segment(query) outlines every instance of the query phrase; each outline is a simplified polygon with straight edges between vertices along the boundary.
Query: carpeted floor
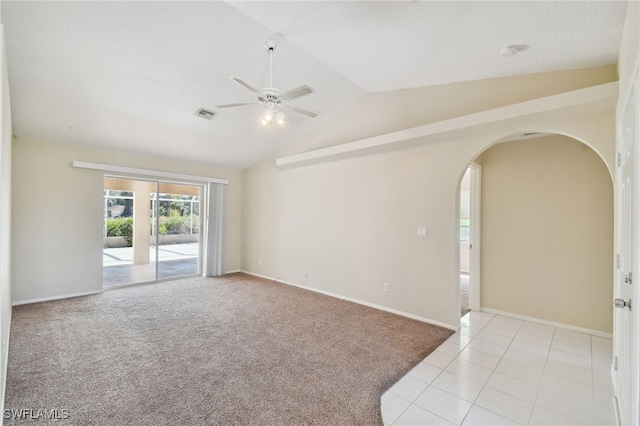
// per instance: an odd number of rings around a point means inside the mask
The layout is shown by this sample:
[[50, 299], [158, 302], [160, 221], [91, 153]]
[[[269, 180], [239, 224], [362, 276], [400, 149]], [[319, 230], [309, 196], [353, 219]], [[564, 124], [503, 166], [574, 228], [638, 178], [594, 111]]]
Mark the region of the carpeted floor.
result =
[[469, 285], [470, 281], [469, 279], [469, 275], [461, 273], [460, 276], [460, 303], [461, 307], [460, 311], [460, 316], [462, 317], [470, 311], [469, 306]]
[[[109, 291], [98, 295], [15, 307], [13, 311], [5, 405], [6, 410], [32, 410], [29, 415], [54, 413], [66, 419], [50, 422], [67, 425], [203, 425], [207, 424], [276, 425], [320, 424], [325, 425], [381, 425], [380, 400], [381, 394], [450, 335], [452, 331], [341, 300], [242, 274], [232, 274], [218, 278], [194, 278]], [[45, 423], [41, 418], [33, 421], [5, 419], [5, 424]]]

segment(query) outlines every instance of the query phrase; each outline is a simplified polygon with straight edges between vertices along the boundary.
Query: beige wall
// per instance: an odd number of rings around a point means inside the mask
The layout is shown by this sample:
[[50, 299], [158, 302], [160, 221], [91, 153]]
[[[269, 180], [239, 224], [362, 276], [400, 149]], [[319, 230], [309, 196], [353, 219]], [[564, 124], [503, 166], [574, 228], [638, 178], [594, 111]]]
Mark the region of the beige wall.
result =
[[602, 160], [590, 149], [580, 142], [563, 136], [551, 136], [542, 138], [499, 144], [482, 153], [482, 217], [481, 303], [483, 307], [604, 332], [612, 333], [613, 221], [613, 186], [610, 174]]
[[13, 165], [13, 240], [12, 245], [13, 301], [17, 302], [97, 291], [102, 289], [102, 261], [103, 173], [95, 170], [73, 168], [71, 164], [75, 160], [186, 174], [228, 179], [225, 270], [236, 270], [240, 268], [241, 215], [241, 175], [239, 171], [217, 168], [210, 165], [177, 161], [172, 159], [22, 139], [14, 140]]
[[[374, 103], [358, 104], [334, 119], [331, 126], [323, 127], [289, 145], [279, 152], [243, 171], [243, 225], [242, 268], [250, 272], [276, 278], [453, 326], [459, 323], [458, 289], [459, 249], [457, 225], [459, 184], [465, 170], [474, 157], [503, 137], [523, 131], [551, 131], [573, 135], [590, 143], [610, 162], [613, 158], [614, 123], [612, 111], [559, 121], [538, 122], [462, 139], [424, 145], [420, 147], [278, 171], [274, 164], [276, 158], [323, 146], [333, 145], [458, 115], [535, 98], [537, 94], [550, 94], [615, 80], [615, 67], [474, 82], [435, 88], [417, 89], [424, 96], [419, 98], [410, 90], [371, 95]], [[428, 226], [428, 238], [416, 237], [417, 226]], [[390, 283], [391, 292], [383, 292], [383, 282]], [[406, 112], [408, 118], [402, 119], [398, 111]], [[371, 104], [378, 106], [373, 115]]]
[[[417, 118], [416, 110], [422, 111], [422, 123], [442, 118], [442, 110], [451, 115], [534, 98], [537, 93], [559, 92], [611, 81], [616, 70], [605, 68], [450, 85], [447, 97], [441, 88], [430, 89], [437, 98], [427, 96], [428, 102], [440, 103], [438, 108], [418, 104], [413, 93], [405, 91], [374, 95], [375, 103], [386, 98], [389, 120], [375, 120], [374, 126], [363, 126], [370, 116], [357, 108], [345, 111], [344, 116], [336, 117], [332, 126], [320, 129], [241, 173], [230, 170], [142, 155], [20, 139], [14, 142], [13, 167], [13, 300], [18, 302], [101, 290], [102, 172], [71, 168], [72, 160], [96, 162], [229, 179], [226, 270], [242, 269], [290, 281], [451, 325], [458, 324], [457, 280], [458, 268], [457, 217], [458, 207], [457, 190], [461, 176], [471, 160], [497, 139], [524, 129], [510, 128], [484, 135], [388, 153], [281, 171], [274, 168], [274, 159], [285, 153], [301, 152], [320, 143], [327, 144], [402, 127], [409, 122], [394, 119], [396, 110], [414, 102], [409, 117]], [[603, 151], [611, 151], [606, 137], [612, 135], [612, 118], [610, 113], [596, 113], [587, 117], [576, 117], [569, 122], [532, 123], [542, 130], [565, 130], [590, 140]], [[417, 226], [429, 226], [429, 238], [416, 237]], [[464, 107], [459, 100], [464, 93], [474, 93]], [[382, 292], [382, 282], [391, 283], [391, 292]], [[61, 251], [59, 241], [67, 242]], [[423, 96], [430, 90], [420, 89]]]

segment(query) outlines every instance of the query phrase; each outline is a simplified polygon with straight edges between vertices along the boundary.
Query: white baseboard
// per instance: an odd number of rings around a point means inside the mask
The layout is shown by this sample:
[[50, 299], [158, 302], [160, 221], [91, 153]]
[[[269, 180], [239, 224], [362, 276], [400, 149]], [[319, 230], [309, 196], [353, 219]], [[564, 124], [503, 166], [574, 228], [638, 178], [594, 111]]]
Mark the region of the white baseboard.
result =
[[444, 323], [412, 314], [400, 311], [383, 306], [344, 296], [338, 294], [306, 286], [291, 282], [278, 278], [271, 277], [243, 270], [241, 272], [250, 275], [288, 285], [322, 294], [328, 296], [333, 297], [369, 307], [412, 319], [423, 322], [442, 327], [455, 331], [459, 330], [459, 326]]
[[555, 322], [532, 317], [484, 307], [481, 307], [481, 311], [522, 320], [568, 330], [597, 336], [612, 339], [614, 334], [591, 329], [579, 327], [562, 323]]
[[19, 301], [13, 301], [11, 306], [16, 306], [21, 305], [42, 302], [70, 298], [85, 296], [89, 295], [98, 294], [103, 292], [103, 290], [96, 291], [86, 292], [70, 294], [54, 296], [42, 298], [25, 300]]

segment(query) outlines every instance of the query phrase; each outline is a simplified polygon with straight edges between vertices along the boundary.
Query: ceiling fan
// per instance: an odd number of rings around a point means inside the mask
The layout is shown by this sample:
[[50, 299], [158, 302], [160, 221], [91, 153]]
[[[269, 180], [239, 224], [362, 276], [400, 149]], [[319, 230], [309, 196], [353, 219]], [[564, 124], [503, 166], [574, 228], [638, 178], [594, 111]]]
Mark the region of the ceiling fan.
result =
[[281, 107], [289, 109], [297, 113], [313, 118], [317, 117], [320, 113], [313, 111], [304, 109], [288, 103], [291, 100], [315, 93], [315, 91], [312, 87], [305, 85], [283, 92], [273, 86], [272, 79], [273, 75], [272, 71], [273, 57], [273, 53], [276, 47], [276, 43], [272, 40], [267, 40], [265, 47], [269, 53], [269, 86], [258, 90], [238, 77], [233, 75], [229, 76], [229, 78], [257, 95], [257, 99], [253, 101], [219, 105], [216, 108], [226, 108], [258, 104], [262, 104], [266, 105], [265, 110], [261, 116], [261, 121], [263, 125], [272, 125], [274, 122], [281, 125], [287, 120], [282, 112], [277, 109]]

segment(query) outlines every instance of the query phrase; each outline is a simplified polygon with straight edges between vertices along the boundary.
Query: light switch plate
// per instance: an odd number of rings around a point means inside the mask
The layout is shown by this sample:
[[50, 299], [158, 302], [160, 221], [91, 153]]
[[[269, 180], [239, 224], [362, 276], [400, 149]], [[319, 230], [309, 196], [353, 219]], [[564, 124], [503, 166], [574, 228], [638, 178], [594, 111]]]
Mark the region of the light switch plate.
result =
[[427, 237], [428, 235], [428, 228], [426, 227], [418, 227], [417, 230], [417, 235], [421, 237]]

